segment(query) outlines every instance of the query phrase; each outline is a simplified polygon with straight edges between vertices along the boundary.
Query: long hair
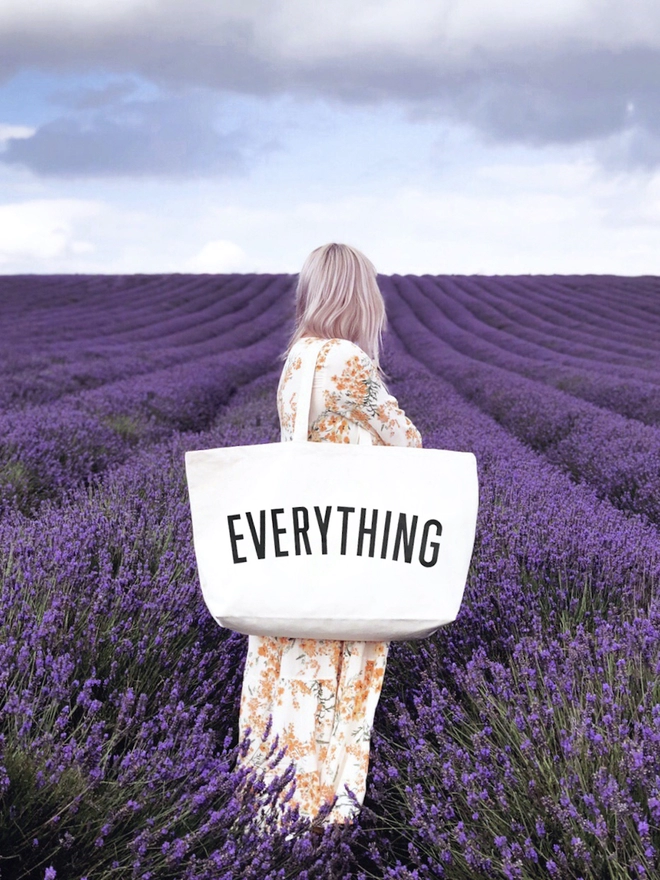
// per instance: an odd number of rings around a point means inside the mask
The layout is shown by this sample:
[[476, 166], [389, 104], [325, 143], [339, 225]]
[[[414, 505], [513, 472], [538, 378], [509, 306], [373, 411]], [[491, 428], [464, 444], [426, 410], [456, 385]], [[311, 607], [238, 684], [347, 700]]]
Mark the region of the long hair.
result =
[[296, 341], [305, 336], [349, 339], [367, 353], [375, 365], [381, 381], [387, 377], [379, 362], [383, 332], [388, 328], [384, 299], [378, 286], [376, 269], [371, 261], [357, 249], [345, 244], [330, 243], [315, 249], [307, 258], [299, 274], [295, 299], [295, 327], [286, 350], [280, 357], [285, 361]]

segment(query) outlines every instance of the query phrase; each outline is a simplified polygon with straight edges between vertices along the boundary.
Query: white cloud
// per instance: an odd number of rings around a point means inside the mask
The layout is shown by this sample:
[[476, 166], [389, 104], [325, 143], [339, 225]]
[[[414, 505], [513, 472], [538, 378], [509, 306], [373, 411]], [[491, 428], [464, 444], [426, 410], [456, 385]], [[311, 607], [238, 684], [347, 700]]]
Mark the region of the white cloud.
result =
[[237, 181], [229, 194], [226, 183], [209, 184], [202, 202], [196, 188], [161, 187], [149, 197], [138, 193], [131, 208], [113, 186], [98, 203], [74, 199], [33, 200], [0, 206], [0, 272], [87, 273], [178, 272], [298, 272], [311, 249], [330, 241], [346, 242], [363, 250], [382, 274], [488, 274], [565, 273], [660, 274], [660, 174], [605, 175], [593, 160], [568, 160], [558, 151], [539, 164], [513, 160], [489, 161], [445, 177], [439, 182], [393, 183], [369, 193], [323, 187], [305, 193], [258, 184]]
[[255, 255], [244, 271], [298, 272], [309, 251], [332, 240], [352, 244], [365, 252], [382, 274], [446, 274], [608, 273], [627, 275], [660, 273], [660, 173], [650, 178], [606, 178], [595, 164], [556, 161], [533, 167], [505, 164], [476, 171], [472, 186], [443, 191], [422, 186], [404, 186], [379, 195], [365, 195], [314, 201], [302, 201], [256, 209], [234, 206], [215, 208], [212, 215], [215, 228], [230, 229], [250, 246], [250, 253]]
[[34, 261], [33, 271], [43, 271], [41, 262], [45, 260], [60, 260], [64, 272], [68, 256], [93, 250], [93, 243], [78, 237], [91, 218], [96, 216], [102, 208], [97, 201], [70, 199], [37, 199], [28, 201], [0, 205], [0, 265], [5, 266], [15, 261]]
[[40, 30], [49, 23], [68, 20], [73, 25], [94, 25], [118, 20], [142, 11], [146, 13], [153, 12], [159, 0], [114, 0], [110, 4], [99, 0], [32, 0], [27, 4], [17, 0], [4, 0], [0, 7], [0, 26], [7, 28], [23, 28], [33, 30]]
[[23, 125], [13, 125], [0, 123], [0, 151], [4, 148], [6, 148], [6, 141], [11, 138], [20, 139], [28, 138], [34, 135], [36, 131], [36, 128]]
[[259, 3], [253, 3], [250, 17], [259, 46], [266, 52], [285, 58], [306, 61], [348, 56], [365, 51], [393, 51], [433, 60], [436, 66], [441, 68], [483, 46], [509, 48], [542, 37], [544, 42], [554, 36], [570, 36], [581, 38], [588, 25], [590, 42], [607, 41], [619, 46], [631, 30], [636, 39], [649, 39], [648, 18], [657, 17], [655, 6], [648, 2], [640, 4], [642, 9], [637, 15], [648, 25], [640, 34], [630, 14], [620, 15], [624, 30], [602, 27], [602, 3], [588, 0], [555, 0], [551, 3], [532, 3], [522, 0], [494, 3], [490, 0], [384, 0], [335, 0], [331, 3], [315, 4], [311, 15], [308, 0], [287, 0], [271, 4], [264, 16]]
[[239, 5], [232, 0], [187, 0], [184, 13], [181, 0], [56, 0], [4, 0], [0, 7], [0, 30], [38, 34], [59, 25], [82, 35], [98, 37], [97, 26], [103, 22], [150, 28], [155, 41], [176, 30], [182, 37], [195, 33], [220, 46], [225, 37], [242, 33], [245, 44], [252, 38], [259, 49], [271, 58], [309, 58], [374, 48], [391, 48], [417, 52], [425, 49], [441, 62], [442, 50], [469, 49], [486, 44], [508, 46], [559, 36], [611, 47], [634, 44], [660, 45], [660, 14], [655, 0], [555, 0], [551, 3], [531, 3], [527, 0], [460, 0], [347, 0], [310, 5], [309, 0], [245, 0]]
[[246, 255], [242, 248], [233, 242], [225, 239], [208, 241], [196, 255], [184, 263], [183, 271], [199, 273], [227, 273], [244, 271], [247, 264]]

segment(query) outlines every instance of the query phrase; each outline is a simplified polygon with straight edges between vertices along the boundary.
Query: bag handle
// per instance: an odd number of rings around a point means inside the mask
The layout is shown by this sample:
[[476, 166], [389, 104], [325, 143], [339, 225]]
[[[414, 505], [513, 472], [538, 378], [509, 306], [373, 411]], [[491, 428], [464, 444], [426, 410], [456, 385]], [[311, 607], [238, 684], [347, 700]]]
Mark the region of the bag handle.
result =
[[[307, 345], [303, 352], [309, 357], [302, 357], [300, 384], [298, 391], [296, 413], [292, 440], [298, 442], [307, 442], [309, 427], [309, 415], [311, 407], [311, 399], [316, 365], [321, 348], [327, 340], [323, 339], [317, 339]], [[371, 435], [369, 431], [358, 426], [359, 430], [358, 443], [372, 445]]]

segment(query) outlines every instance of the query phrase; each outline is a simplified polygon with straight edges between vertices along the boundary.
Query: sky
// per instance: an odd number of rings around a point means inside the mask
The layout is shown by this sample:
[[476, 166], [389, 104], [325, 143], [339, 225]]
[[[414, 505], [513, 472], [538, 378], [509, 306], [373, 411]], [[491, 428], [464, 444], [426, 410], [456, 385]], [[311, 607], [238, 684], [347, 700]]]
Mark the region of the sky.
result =
[[361, 249], [382, 274], [660, 274], [660, 4], [655, 0], [497, 0], [232, 0], [2, 0], [0, 7], [0, 274], [207, 272], [298, 272], [310, 250], [332, 240]]

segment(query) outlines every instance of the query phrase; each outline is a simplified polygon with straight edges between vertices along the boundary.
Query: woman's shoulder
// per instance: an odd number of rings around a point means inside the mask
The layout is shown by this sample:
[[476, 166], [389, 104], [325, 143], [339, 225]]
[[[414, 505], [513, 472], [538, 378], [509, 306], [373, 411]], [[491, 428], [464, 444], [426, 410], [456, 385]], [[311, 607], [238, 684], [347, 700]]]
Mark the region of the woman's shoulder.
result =
[[359, 369], [368, 371], [371, 367], [371, 362], [365, 352], [355, 343], [345, 338], [305, 336], [300, 338], [291, 346], [282, 369], [278, 386], [278, 395], [287, 383], [298, 373], [308, 357], [312, 358], [312, 344], [321, 340], [321, 346], [316, 350], [315, 373], [320, 374], [324, 373], [331, 376], [335, 374], [342, 374], [347, 370]]
[[333, 356], [349, 357], [357, 355], [367, 357], [362, 348], [354, 342], [345, 338], [335, 337], [320, 337], [306, 336], [299, 339], [292, 348], [299, 355], [314, 343], [322, 340], [322, 344], [319, 352], [326, 357]]

